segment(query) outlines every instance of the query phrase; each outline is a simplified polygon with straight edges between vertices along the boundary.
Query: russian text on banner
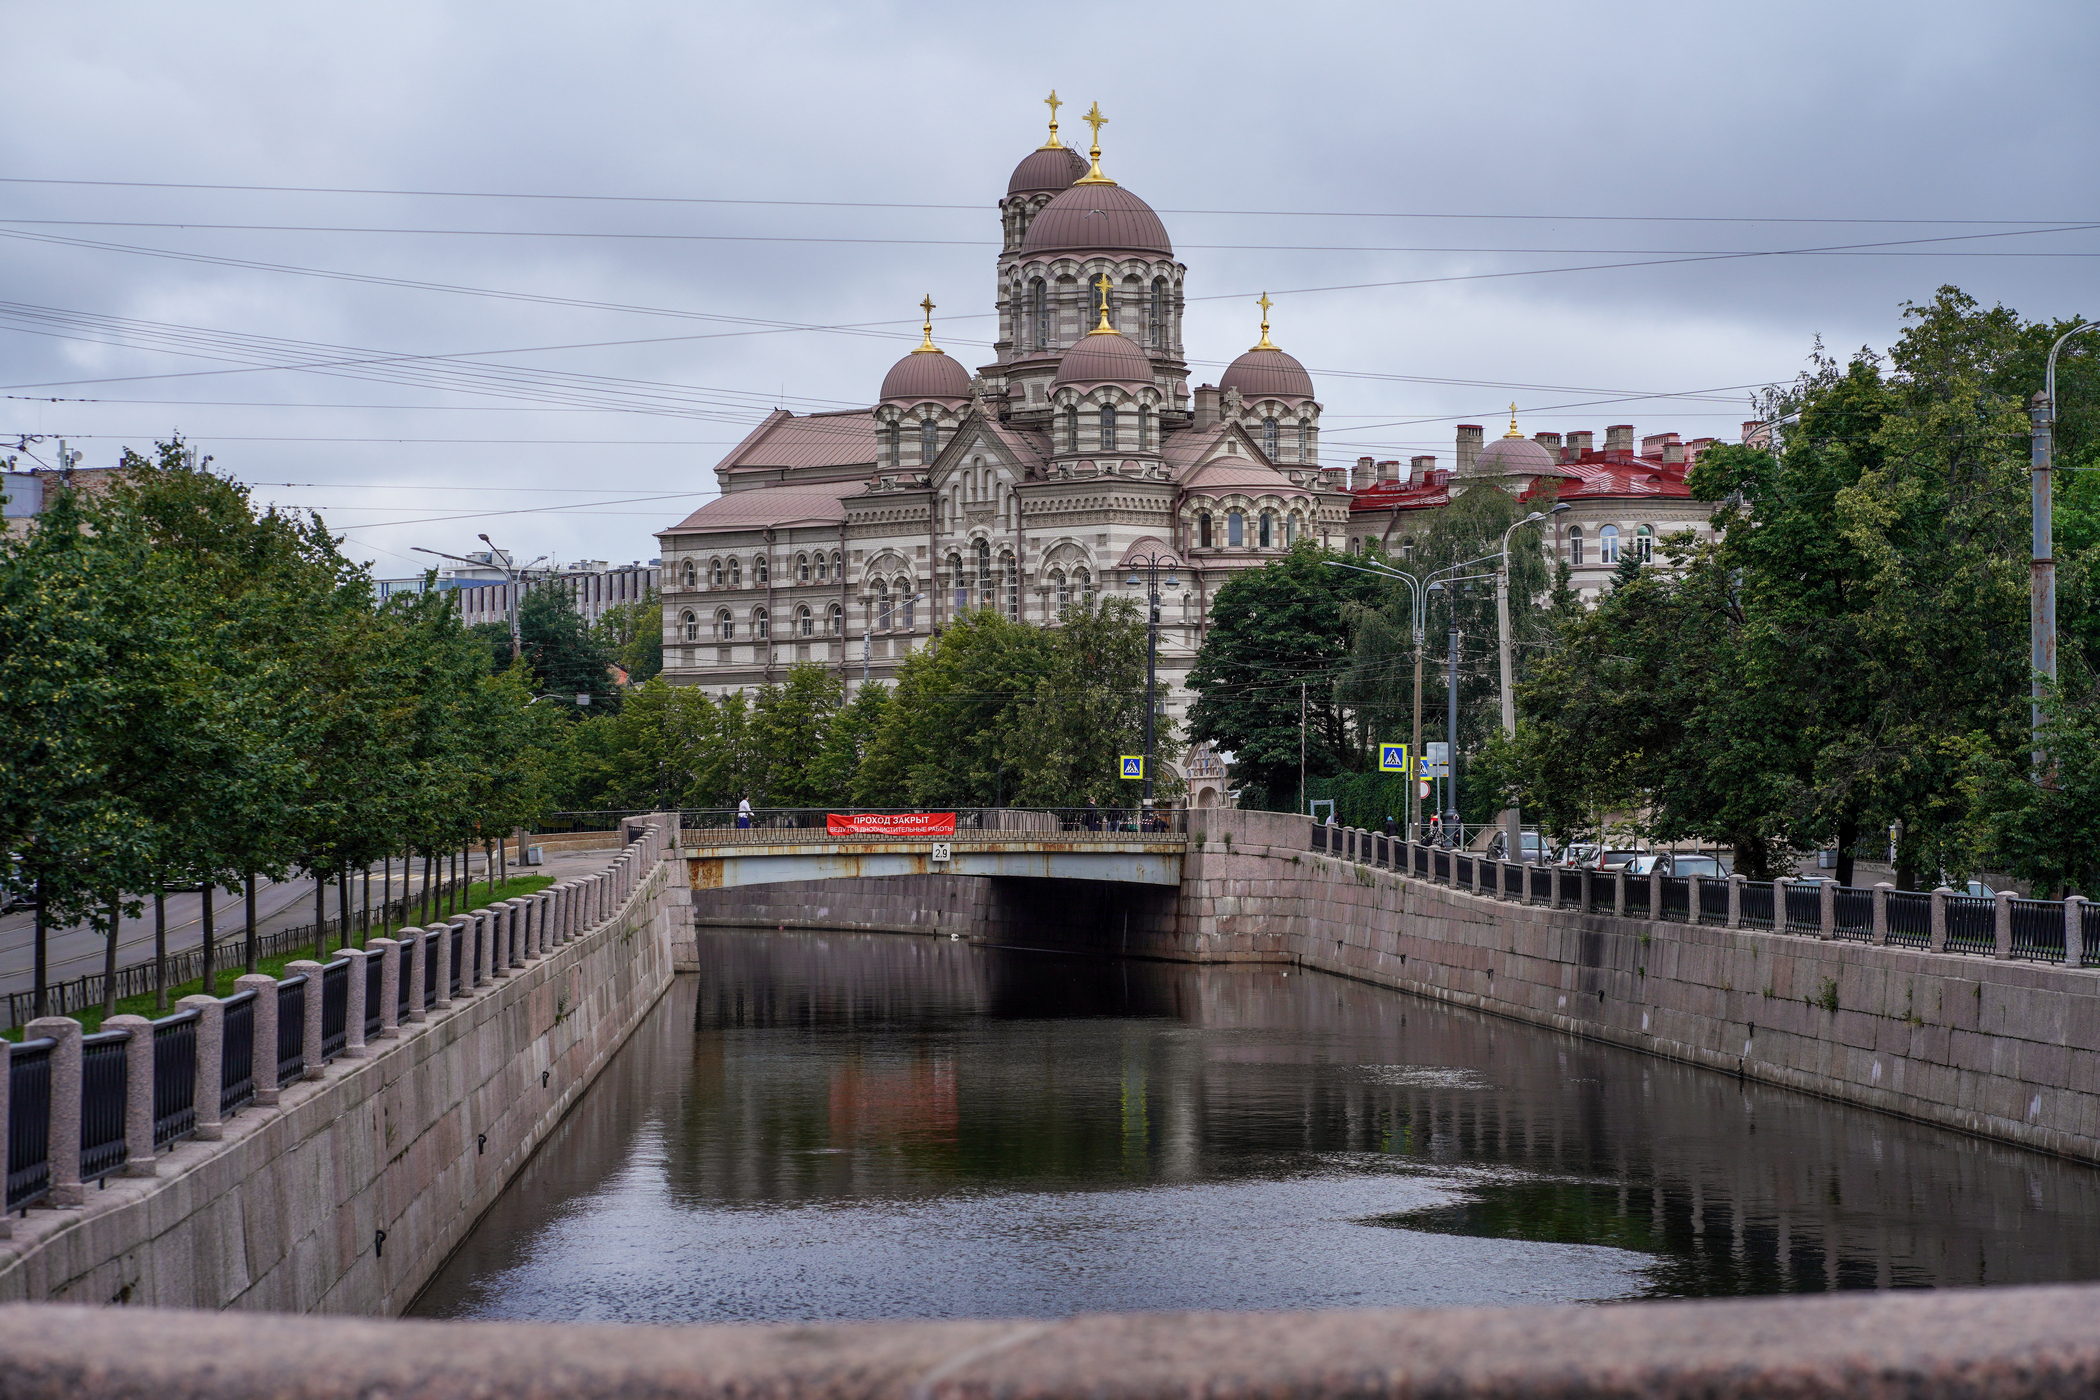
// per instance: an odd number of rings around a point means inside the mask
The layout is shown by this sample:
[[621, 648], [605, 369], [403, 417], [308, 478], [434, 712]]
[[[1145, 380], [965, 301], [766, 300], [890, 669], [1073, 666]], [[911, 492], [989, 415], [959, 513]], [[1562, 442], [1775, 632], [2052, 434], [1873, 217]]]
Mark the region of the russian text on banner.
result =
[[956, 813], [875, 814], [827, 814], [827, 828], [830, 835], [878, 835], [941, 836], [955, 834]]

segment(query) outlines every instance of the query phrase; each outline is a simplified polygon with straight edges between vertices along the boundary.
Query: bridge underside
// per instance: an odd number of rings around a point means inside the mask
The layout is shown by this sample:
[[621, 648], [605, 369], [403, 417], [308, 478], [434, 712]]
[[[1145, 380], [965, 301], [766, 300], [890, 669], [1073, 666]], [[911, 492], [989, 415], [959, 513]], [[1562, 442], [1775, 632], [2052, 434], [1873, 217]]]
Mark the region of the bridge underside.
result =
[[936, 874], [1006, 878], [1046, 879], [1178, 887], [1182, 879], [1183, 850], [1178, 844], [1098, 843], [1072, 842], [983, 845], [951, 844], [947, 861], [935, 862], [930, 842], [909, 845], [847, 842], [687, 850], [691, 887], [696, 891], [832, 879], [857, 879]]

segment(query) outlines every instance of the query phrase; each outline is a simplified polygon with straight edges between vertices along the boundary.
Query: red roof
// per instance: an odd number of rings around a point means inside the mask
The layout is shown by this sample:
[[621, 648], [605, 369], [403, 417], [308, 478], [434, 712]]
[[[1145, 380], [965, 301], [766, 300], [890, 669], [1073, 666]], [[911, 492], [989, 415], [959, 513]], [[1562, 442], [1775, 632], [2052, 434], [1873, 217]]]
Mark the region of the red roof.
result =
[[[1659, 455], [1643, 458], [1623, 449], [1585, 451], [1573, 458], [1563, 453], [1557, 499], [1570, 502], [1624, 498], [1693, 498], [1684, 478], [1703, 443], [1687, 444], [1687, 461], [1666, 464]], [[1425, 481], [1405, 483], [1386, 481], [1353, 492], [1352, 513], [1435, 508], [1449, 503], [1450, 470], [1432, 470]], [[1534, 478], [1534, 486], [1519, 495], [1521, 501], [1529, 501], [1547, 482]]]
[[876, 456], [876, 424], [869, 409], [836, 411], [797, 416], [777, 408], [717, 466], [717, 471], [855, 465], [872, 465]]

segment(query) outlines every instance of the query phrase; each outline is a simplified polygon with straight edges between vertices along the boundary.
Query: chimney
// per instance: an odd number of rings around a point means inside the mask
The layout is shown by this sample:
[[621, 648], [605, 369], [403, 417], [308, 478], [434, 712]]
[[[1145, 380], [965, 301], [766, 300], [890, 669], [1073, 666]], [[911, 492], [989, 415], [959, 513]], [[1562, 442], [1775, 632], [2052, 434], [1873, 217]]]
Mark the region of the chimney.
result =
[[1220, 391], [1214, 386], [1206, 384], [1198, 387], [1194, 392], [1194, 407], [1191, 425], [1192, 429], [1200, 431], [1216, 425], [1220, 417]]
[[1606, 434], [1605, 451], [1610, 452], [1619, 451], [1631, 454], [1633, 449], [1634, 431], [1633, 425], [1613, 425], [1607, 427]]
[[1644, 457], [1652, 457], [1661, 455], [1669, 444], [1682, 441], [1680, 435], [1674, 432], [1648, 435], [1642, 439], [1640, 455]]
[[1371, 485], [1375, 477], [1374, 459], [1367, 456], [1358, 458], [1350, 480], [1350, 490], [1362, 490]]
[[1456, 430], [1456, 471], [1459, 476], [1469, 475], [1482, 449], [1484, 432], [1482, 426], [1460, 424]]
[[1662, 451], [1662, 460], [1667, 465], [1682, 465], [1685, 461], [1685, 446], [1679, 441], [1675, 440], [1677, 435], [1671, 434], [1673, 440], [1664, 444]]
[[1540, 432], [1534, 435], [1534, 441], [1544, 448], [1555, 461], [1560, 460], [1562, 451], [1562, 435], [1556, 432]]
[[1390, 460], [1377, 463], [1377, 480], [1381, 483], [1396, 483], [1399, 478], [1399, 464], [1397, 460]]
[[1567, 450], [1570, 460], [1579, 460], [1581, 455], [1593, 451], [1594, 434], [1589, 431], [1575, 431], [1567, 434]]
[[1413, 457], [1410, 461], [1410, 471], [1409, 476], [1411, 484], [1420, 485], [1426, 483], [1430, 473], [1435, 467], [1436, 459], [1433, 454]]
[[1322, 468], [1323, 485], [1325, 489], [1339, 491], [1346, 489], [1346, 469], [1339, 467]]

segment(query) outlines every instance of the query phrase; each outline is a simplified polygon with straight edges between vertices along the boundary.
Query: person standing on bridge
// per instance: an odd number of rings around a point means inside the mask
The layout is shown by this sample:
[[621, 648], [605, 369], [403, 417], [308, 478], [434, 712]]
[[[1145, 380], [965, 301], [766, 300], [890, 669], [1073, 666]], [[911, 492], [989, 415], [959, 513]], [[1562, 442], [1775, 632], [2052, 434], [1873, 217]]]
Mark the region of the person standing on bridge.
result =
[[747, 796], [739, 800], [736, 815], [736, 828], [741, 829], [749, 829], [752, 825], [753, 810]]

